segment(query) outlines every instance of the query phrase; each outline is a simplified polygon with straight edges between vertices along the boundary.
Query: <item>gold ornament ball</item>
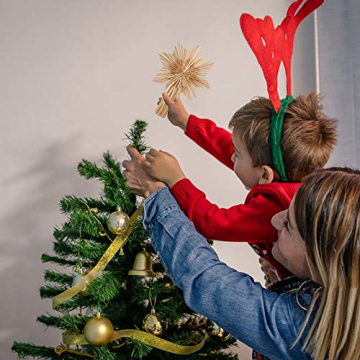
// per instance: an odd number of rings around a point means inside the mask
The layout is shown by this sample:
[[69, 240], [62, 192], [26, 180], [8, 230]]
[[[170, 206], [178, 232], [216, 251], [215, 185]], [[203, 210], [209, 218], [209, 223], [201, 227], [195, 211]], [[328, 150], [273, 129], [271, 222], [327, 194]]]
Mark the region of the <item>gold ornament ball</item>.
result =
[[113, 326], [111, 322], [106, 317], [101, 317], [100, 313], [97, 313], [97, 316], [89, 320], [86, 324], [84, 328], [84, 336], [87, 341], [90, 345], [97, 346], [102, 346], [108, 344], [111, 340], [113, 336], [114, 332]]
[[[72, 283], [72, 287], [73, 286], [81, 280], [83, 276], [82, 274], [76, 274], [73, 279]], [[86, 284], [85, 286], [78, 294], [78, 295], [83, 296], [88, 296], [89, 294], [89, 293], [87, 289], [87, 283], [88, 283], [86, 280]]]
[[152, 309], [150, 314], [146, 315], [143, 321], [143, 329], [147, 332], [152, 334], [156, 336], [160, 336], [166, 331], [167, 325], [157, 313], [156, 315], [155, 309]]
[[121, 211], [120, 207], [118, 207], [116, 211], [109, 215], [108, 219], [107, 220], [107, 224], [109, 229], [113, 234], [118, 235], [125, 233], [128, 229], [130, 225], [130, 220], [129, 216], [125, 213]]

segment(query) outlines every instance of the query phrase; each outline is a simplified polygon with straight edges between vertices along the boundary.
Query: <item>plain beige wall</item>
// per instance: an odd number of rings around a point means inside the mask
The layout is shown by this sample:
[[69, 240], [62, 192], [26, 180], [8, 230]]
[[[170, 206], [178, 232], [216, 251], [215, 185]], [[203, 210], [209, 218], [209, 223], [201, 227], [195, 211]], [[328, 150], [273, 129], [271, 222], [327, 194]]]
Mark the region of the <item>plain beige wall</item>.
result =
[[[61, 334], [58, 330], [46, 329], [36, 322], [36, 317], [51, 310], [51, 300], [40, 300], [39, 289], [43, 282], [43, 271], [48, 267], [41, 264], [40, 257], [43, 252], [51, 253], [53, 226], [66, 220], [58, 211], [59, 199], [66, 194], [81, 196], [98, 196], [100, 188], [98, 183], [81, 180], [75, 168], [82, 157], [97, 162], [104, 151], [109, 150], [120, 160], [126, 157], [124, 136], [135, 119], [145, 119], [149, 124], [147, 139], [149, 144], [172, 153], [178, 158], [189, 178], [206, 193], [211, 201], [225, 207], [243, 202], [247, 192], [231, 171], [218, 163], [184, 136], [180, 130], [154, 114], [154, 107], [164, 87], [151, 81], [161, 67], [158, 53], [165, 51], [170, 52], [179, 40], [187, 49], [201, 44], [203, 59], [216, 62], [208, 77], [212, 90], [199, 89], [197, 98], [191, 102], [184, 100], [189, 112], [212, 119], [225, 128], [231, 116], [239, 107], [256, 95], [266, 95], [266, 87], [261, 70], [241, 33], [238, 22], [241, 13], [248, 12], [259, 18], [271, 13], [276, 25], [280, 22], [290, 2], [282, 0], [192, 0], [176, 1], [154, 0], [111, 1], [91, 0], [0, 0], [0, 35], [1, 187], [0, 320], [0, 359], [5, 360], [17, 357], [9, 351], [13, 341], [30, 342], [41, 345], [54, 346], [60, 343]], [[294, 94], [310, 92], [314, 87], [313, 17], [302, 24], [296, 39], [294, 58]], [[215, 247], [221, 258], [231, 266], [251, 274], [259, 281], [263, 279], [255, 253], [245, 244], [217, 243]], [[238, 351], [240, 359], [248, 359], [251, 351], [242, 345]], [[285, 96], [284, 77], [281, 73], [280, 95]]]

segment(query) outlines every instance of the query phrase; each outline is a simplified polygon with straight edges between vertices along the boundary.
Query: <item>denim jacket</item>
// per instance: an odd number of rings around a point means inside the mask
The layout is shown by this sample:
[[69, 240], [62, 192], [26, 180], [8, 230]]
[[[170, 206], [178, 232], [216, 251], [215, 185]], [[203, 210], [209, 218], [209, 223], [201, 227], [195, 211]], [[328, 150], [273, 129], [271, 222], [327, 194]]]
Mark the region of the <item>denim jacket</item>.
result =
[[[298, 335], [306, 315], [305, 311], [298, 306], [295, 294], [277, 294], [264, 288], [248, 275], [233, 269], [221, 262], [215, 252], [204, 237], [197, 233], [193, 225], [184, 214], [171, 194], [168, 188], [162, 188], [150, 196], [144, 204], [143, 217], [143, 226], [149, 231], [154, 248], [159, 254], [163, 264], [176, 286], [183, 290], [184, 300], [190, 308], [212, 320], [237, 339], [271, 359], [311, 359], [310, 355], [300, 350], [309, 328], [307, 328], [298, 343], [292, 347]], [[302, 304], [310, 304], [311, 296], [307, 294], [299, 295]]]

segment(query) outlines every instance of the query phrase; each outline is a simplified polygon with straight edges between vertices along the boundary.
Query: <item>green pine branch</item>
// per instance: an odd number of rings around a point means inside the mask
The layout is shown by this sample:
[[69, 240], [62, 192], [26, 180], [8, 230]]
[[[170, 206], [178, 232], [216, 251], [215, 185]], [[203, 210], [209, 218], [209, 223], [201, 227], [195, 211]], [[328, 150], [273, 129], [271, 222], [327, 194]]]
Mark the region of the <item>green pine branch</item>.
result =
[[60, 257], [48, 255], [49, 254], [44, 253], [41, 257], [42, 262], [45, 263], [51, 262], [62, 266], [69, 266], [71, 267], [77, 264], [77, 260], [73, 260], [65, 259]]
[[58, 284], [67, 285], [71, 285], [72, 281], [73, 281], [73, 277], [67, 274], [59, 273], [61, 272], [50, 270], [45, 270], [44, 275], [44, 280], [49, 282], [53, 282]]
[[69, 287], [63, 286], [57, 286], [49, 285], [45, 285], [40, 288], [40, 294], [41, 298], [52, 298], [55, 296], [56, 296], [66, 290]]
[[73, 332], [77, 332], [82, 331], [86, 323], [90, 318], [86, 316], [79, 316], [75, 315], [61, 316], [42, 315], [37, 318], [37, 321], [49, 327], [53, 327], [58, 328], [62, 330], [69, 330]]
[[146, 132], [147, 126], [148, 124], [144, 121], [140, 120], [136, 120], [134, 124], [131, 128], [127, 135], [125, 134], [127, 139], [129, 140], [131, 145], [134, 147], [142, 154], [149, 148], [146, 144], [144, 134], [145, 130]]
[[84, 211], [88, 209], [84, 203], [85, 203], [91, 208], [98, 208], [99, 212], [110, 213], [110, 205], [103, 199], [100, 200], [92, 198], [78, 198], [72, 195], [65, 195], [60, 201], [60, 209], [62, 213], [67, 215], [72, 213], [73, 211], [80, 210]]
[[120, 295], [121, 291], [122, 284], [119, 278], [115, 277], [112, 273], [104, 273], [102, 276], [95, 279], [89, 284], [87, 288], [92, 297], [98, 302], [100, 303], [101, 307], [105, 308], [110, 301], [114, 299]]
[[54, 249], [55, 253], [62, 256], [66, 258], [77, 256], [79, 258], [83, 261], [88, 261], [92, 263], [98, 262], [98, 261], [102, 256], [109, 246], [110, 244], [108, 239], [104, 237], [104, 243], [100, 244], [93, 241], [92, 240], [80, 241], [72, 243], [61, 241], [54, 242]]
[[[17, 353], [20, 359], [24, 359], [30, 357], [30, 356], [37, 359], [54, 359], [59, 360], [59, 356], [55, 353], [54, 348], [51, 347], [37, 346], [33, 344], [22, 343], [18, 342], [14, 342], [11, 350]], [[82, 355], [67, 353], [66, 352], [61, 355], [61, 360], [67, 360], [80, 359], [84, 360], [86, 358]]]

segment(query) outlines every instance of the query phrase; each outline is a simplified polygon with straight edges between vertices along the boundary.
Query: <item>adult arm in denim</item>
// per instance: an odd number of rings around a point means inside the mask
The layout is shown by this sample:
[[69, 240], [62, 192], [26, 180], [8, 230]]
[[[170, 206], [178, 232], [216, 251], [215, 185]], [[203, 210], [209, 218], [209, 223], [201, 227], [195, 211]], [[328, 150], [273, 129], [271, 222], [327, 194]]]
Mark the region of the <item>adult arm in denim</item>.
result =
[[159, 253], [162, 263], [176, 285], [183, 290], [185, 301], [192, 309], [204, 315], [217, 323], [236, 338], [263, 354], [273, 359], [306, 359], [310, 358], [300, 349], [300, 343], [291, 349], [299, 330], [298, 324], [305, 320], [302, 310], [297, 308], [293, 297], [285, 294], [279, 295], [263, 288], [259, 283], [255, 283], [251, 277], [235, 270], [220, 261], [215, 252], [204, 238], [196, 232], [192, 223], [188, 220], [167, 188], [163, 188], [150, 196], [145, 203], [143, 224], [149, 230], [154, 247]]

